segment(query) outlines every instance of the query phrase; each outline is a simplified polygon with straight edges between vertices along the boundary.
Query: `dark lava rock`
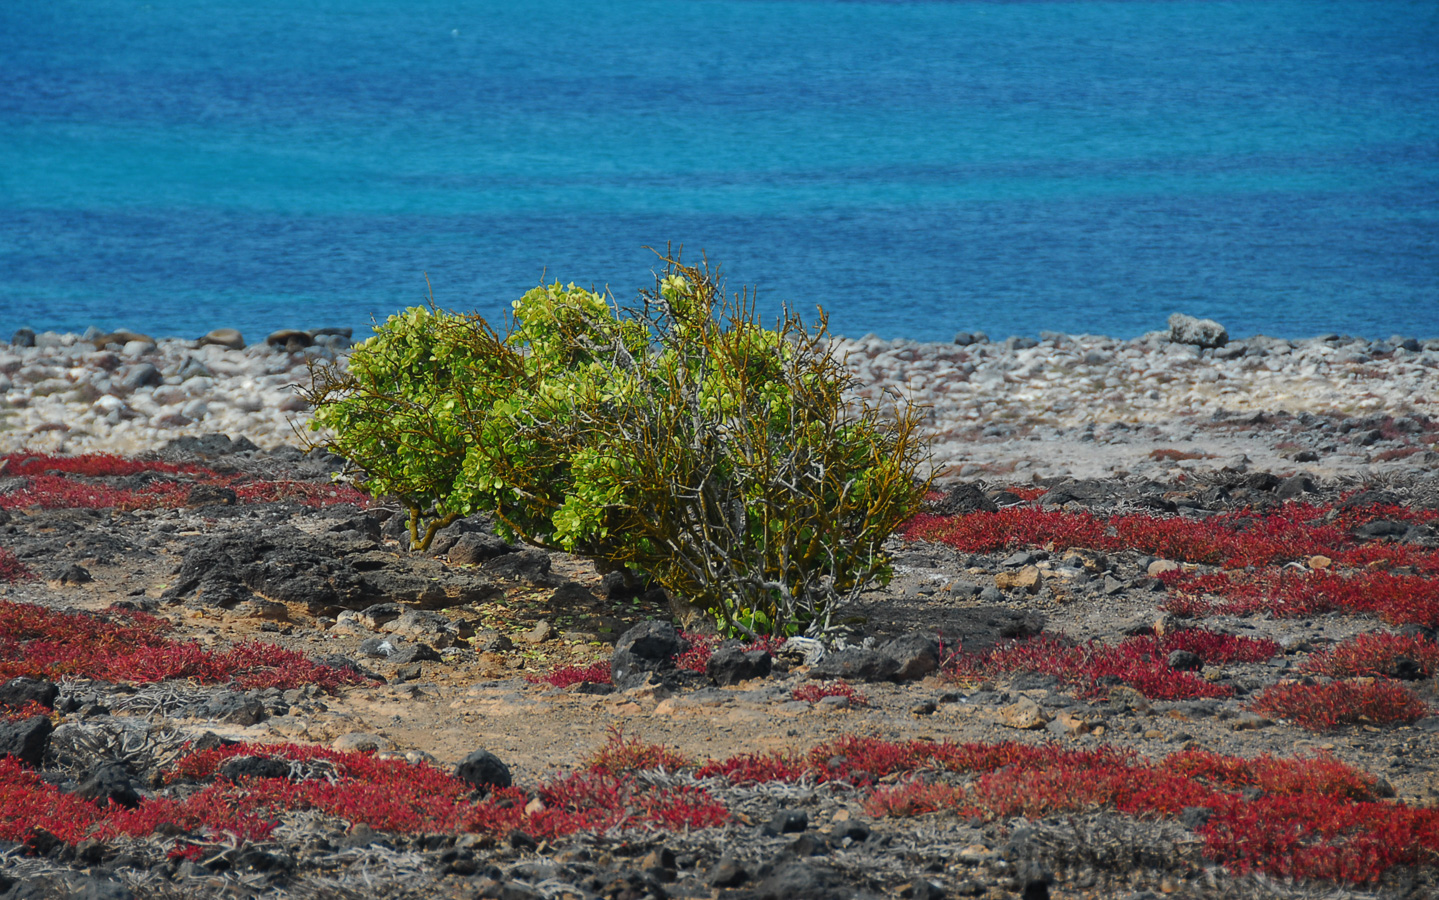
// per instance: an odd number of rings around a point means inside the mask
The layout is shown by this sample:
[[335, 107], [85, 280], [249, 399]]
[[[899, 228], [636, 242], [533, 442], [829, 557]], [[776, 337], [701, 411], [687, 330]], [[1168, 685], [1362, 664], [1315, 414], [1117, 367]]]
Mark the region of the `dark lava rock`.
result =
[[356, 543], [344, 533], [309, 536], [292, 527], [248, 531], [198, 540], [185, 553], [179, 574], [161, 598], [174, 603], [187, 598], [200, 605], [230, 608], [259, 594], [276, 601], [304, 604], [315, 614], [339, 608], [362, 609], [381, 601], [406, 602], [430, 609], [490, 599], [500, 590], [488, 581], [445, 571], [438, 562], [374, 551], [352, 553]]
[[556, 610], [575, 606], [588, 608], [596, 606], [599, 601], [591, 591], [581, 583], [573, 581], [567, 581], [555, 590], [549, 598], [550, 608]]
[[1273, 474], [1268, 472], [1258, 472], [1247, 475], [1243, 480], [1242, 485], [1252, 490], [1266, 492], [1273, 491], [1280, 486], [1281, 480]]
[[1060, 506], [1070, 502], [1086, 506], [1107, 502], [1111, 500], [1115, 493], [1115, 485], [1109, 482], [1089, 480], [1075, 480], [1071, 479], [1052, 486], [1040, 499], [1040, 503], [1045, 506]]
[[851, 647], [827, 655], [810, 670], [811, 678], [836, 678], [851, 681], [882, 682], [895, 680], [900, 669], [900, 663], [892, 657], [880, 651]]
[[775, 813], [765, 828], [766, 832], [772, 834], [783, 834], [805, 832], [809, 826], [808, 814], [802, 810], [792, 810], [782, 809]]
[[1200, 656], [1190, 651], [1182, 650], [1175, 650], [1170, 652], [1167, 659], [1169, 666], [1173, 669], [1181, 671], [1199, 671], [1204, 667], [1204, 661]]
[[480, 565], [501, 556], [516, 553], [517, 548], [496, 536], [485, 532], [467, 532], [458, 537], [446, 552], [448, 562], [453, 565]]
[[16, 677], [0, 685], [0, 705], [19, 707], [28, 702], [35, 702], [45, 707], [53, 709], [59, 694], [58, 686], [48, 681], [24, 677]]
[[73, 586], [89, 583], [94, 580], [90, 572], [79, 564], [72, 564], [56, 574], [55, 579], [60, 585]]
[[533, 583], [542, 583], [548, 579], [551, 569], [550, 554], [541, 550], [523, 550], [490, 558], [485, 565], [485, 570], [496, 577], [527, 581]]
[[738, 887], [749, 880], [750, 874], [739, 860], [729, 854], [724, 854], [709, 871], [707, 878], [709, 884], [716, 887]]
[[390, 662], [402, 665], [428, 661], [435, 662], [441, 661], [441, 655], [429, 645], [421, 642], [406, 644], [394, 650], [388, 657]]
[[856, 900], [877, 896], [869, 892], [858, 890], [846, 884], [843, 876], [830, 867], [795, 861], [778, 864], [759, 885], [755, 894], [756, 900]]
[[895, 680], [906, 681], [919, 680], [939, 669], [941, 648], [938, 637], [932, 633], [916, 631], [903, 635], [888, 642], [879, 648], [880, 652], [894, 659], [899, 666], [893, 676]]
[[1314, 482], [1306, 475], [1295, 475], [1290, 477], [1283, 479], [1275, 490], [1275, 495], [1280, 499], [1293, 499], [1308, 493], [1314, 493], [1316, 489]]
[[292, 771], [291, 763], [281, 759], [259, 756], [240, 756], [229, 759], [219, 769], [221, 775], [234, 781], [244, 778], [289, 778]]
[[977, 512], [996, 512], [998, 508], [997, 504], [982, 492], [980, 485], [973, 483], [961, 483], [953, 486], [946, 492], [945, 496], [931, 507], [931, 512], [938, 515], [959, 515]]
[[663, 672], [674, 668], [673, 658], [688, 649], [688, 643], [682, 639], [670, 623], [657, 621], [646, 621], [635, 626], [621, 636], [617, 642], [611, 661], [612, 682], [616, 687], [625, 688], [643, 681], [646, 674], [652, 672]]
[[768, 677], [772, 668], [772, 660], [769, 654], [763, 650], [745, 651], [741, 642], [735, 641], [723, 645], [713, 653], [706, 665], [706, 675], [716, 684], [722, 686], [734, 685], [749, 679]]
[[1354, 537], [1361, 540], [1374, 540], [1388, 538], [1403, 538], [1411, 527], [1406, 523], [1389, 520], [1375, 520], [1358, 526], [1351, 532]]
[[27, 719], [11, 722], [0, 722], [0, 757], [11, 756], [30, 767], [39, 767], [43, 759], [48, 741], [54, 727], [48, 717], [36, 716]]
[[486, 750], [478, 749], [469, 754], [456, 768], [456, 776], [479, 790], [488, 791], [494, 788], [504, 788], [512, 785], [512, 775], [508, 766], [492, 753]]
[[215, 720], [229, 724], [247, 726], [257, 724], [267, 716], [263, 703], [258, 697], [231, 691], [219, 691], [197, 706], [193, 714], [197, 717]]
[[160, 455], [166, 459], [191, 456], [210, 458], [237, 454], [259, 450], [258, 446], [244, 436], [232, 440], [228, 436], [218, 433], [210, 433], [200, 436], [184, 436], [170, 441], [160, 450]]
[[222, 485], [198, 484], [189, 489], [186, 499], [186, 507], [193, 508], [215, 505], [234, 506], [238, 501], [238, 494], [231, 488]]
[[79, 798], [96, 803], [101, 806], [113, 803], [126, 808], [134, 808], [139, 805], [141, 798], [123, 764], [115, 760], [104, 761], [89, 772], [73, 794]]

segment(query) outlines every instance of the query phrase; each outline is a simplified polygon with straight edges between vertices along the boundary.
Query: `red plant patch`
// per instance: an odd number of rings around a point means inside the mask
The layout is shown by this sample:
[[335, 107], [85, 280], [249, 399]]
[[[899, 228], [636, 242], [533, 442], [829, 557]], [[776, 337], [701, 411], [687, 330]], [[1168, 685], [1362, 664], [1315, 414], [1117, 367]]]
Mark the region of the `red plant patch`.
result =
[[1214, 458], [1212, 454], [1196, 451], [1187, 451], [1171, 448], [1158, 448], [1153, 450], [1148, 454], [1150, 459], [1157, 461], [1176, 461]]
[[332, 693], [341, 685], [362, 683], [364, 679], [352, 671], [321, 665], [294, 651], [258, 642], [238, 644], [227, 651], [209, 651], [192, 642], [177, 642], [162, 636], [169, 626], [165, 620], [143, 614], [120, 611], [104, 614], [62, 612], [39, 606], [0, 600], [0, 680], [23, 676], [48, 679], [89, 678], [115, 682], [146, 683], [188, 677], [204, 683], [234, 683], [242, 688], [294, 687], [315, 684]]
[[0, 840], [24, 842], [35, 829], [41, 829], [71, 845], [85, 839], [103, 840], [120, 836], [147, 836], [163, 823], [186, 831], [219, 835], [227, 833], [244, 840], [260, 840], [269, 836], [274, 826], [237, 806], [226, 805], [211, 791], [201, 791], [182, 801], [158, 798], [143, 802], [134, 811], [111, 805], [103, 808], [63, 792], [43, 780], [12, 757], [2, 757], [0, 761]]
[[[870, 815], [911, 816], [947, 809], [963, 817], [1000, 821], [1019, 814], [1033, 818], [1105, 808], [1143, 818], [1176, 818], [1188, 807], [1212, 809], [1211, 819], [1198, 829], [1208, 856], [1238, 872], [1257, 871], [1292, 878], [1319, 878], [1350, 883], [1373, 883], [1394, 867], [1432, 865], [1439, 859], [1439, 809], [1417, 809], [1375, 800], [1376, 779], [1328, 757], [1281, 759], [1265, 756], [1250, 760], [1188, 750], [1151, 765], [1113, 750], [1069, 751], [1053, 747], [1010, 744], [895, 743], [853, 737], [815, 748], [806, 756], [745, 756], [708, 764], [699, 773], [728, 777], [737, 783], [756, 780], [838, 780], [850, 766], [865, 766], [879, 778], [901, 773], [910, 777], [874, 789], [863, 801]], [[973, 773], [978, 776], [964, 786], [939, 780], [946, 773]], [[1251, 801], [1240, 791], [1255, 785], [1268, 792]]]
[[1195, 629], [1164, 636], [1135, 636], [1113, 646], [1095, 642], [1077, 644], [1059, 635], [1042, 634], [1033, 638], [1002, 644], [983, 656], [958, 654], [947, 660], [946, 669], [957, 678], [1028, 672], [1049, 675], [1076, 688], [1083, 697], [1104, 697], [1114, 682], [1128, 685], [1151, 699], [1173, 700], [1186, 698], [1230, 696], [1233, 689], [1208, 682], [1197, 673], [1172, 669], [1167, 656], [1177, 649], [1194, 653], [1207, 664], [1263, 661], [1279, 653], [1279, 645], [1271, 640], [1246, 638]]
[[1035, 486], [1010, 485], [1002, 490], [1013, 495], [1026, 502], [1033, 502], [1048, 492], [1048, 488]]
[[1301, 667], [1301, 671], [1337, 678], [1370, 676], [1375, 677], [1404, 677], [1412, 679], [1433, 677], [1439, 669], [1439, 644], [1418, 635], [1400, 635], [1389, 633], [1368, 633], [1359, 635], [1311, 658]]
[[1266, 754], [1250, 759], [1223, 755], [1203, 750], [1186, 750], [1167, 756], [1161, 766], [1165, 771], [1189, 778], [1202, 780], [1227, 790], [1257, 787], [1267, 793], [1284, 795], [1307, 794], [1335, 795], [1352, 800], [1377, 800], [1379, 778], [1347, 765], [1330, 755], [1322, 753], [1314, 757], [1279, 758]]
[[[629, 771], [607, 771], [594, 767], [539, 785], [534, 806], [524, 791], [514, 788], [497, 789], [480, 801], [472, 800], [470, 784], [429, 765], [297, 745], [269, 745], [259, 748], [240, 745], [198, 752], [181, 759], [170, 778], [214, 779], [226, 759], [257, 753], [313, 766], [324, 777], [248, 779], [231, 787], [220, 781], [215, 787], [245, 806], [269, 810], [314, 809], [378, 829], [408, 833], [465, 830], [504, 834], [518, 828], [535, 837], [550, 838], [579, 831], [629, 827], [660, 828], [714, 827], [728, 821], [728, 811], [701, 788], [654, 789], [634, 779]], [[633, 770], [657, 767], [643, 764], [665, 755], [634, 752], [643, 746], [613, 734], [609, 747], [619, 743], [637, 762]]]
[[215, 475], [210, 470], [192, 466], [181, 466], [158, 461], [130, 459], [111, 454], [100, 453], [75, 456], [62, 456], [46, 454], [35, 454], [22, 451], [0, 456], [0, 471], [9, 476], [27, 476], [51, 474], [71, 474], [89, 477], [121, 477], [147, 472], [167, 474], [190, 473]]
[[[685, 631], [679, 631], [680, 636], [690, 644], [690, 648], [674, 658], [675, 665], [679, 668], [704, 674], [710, 658], [718, 647], [729, 639], [713, 634], [702, 634]], [[787, 639], [784, 635], [762, 635], [758, 639], [743, 643], [742, 649], [746, 652], [761, 650], [773, 655]]]
[[621, 729], [612, 727], [609, 731], [607, 740], [583, 765], [591, 772], [618, 775], [640, 771], [661, 769], [672, 772], [690, 766], [690, 761], [676, 750], [659, 745], [646, 743], [637, 738], [626, 738]]
[[1199, 617], [1215, 614], [1240, 616], [1263, 613], [1279, 618], [1306, 618], [1330, 612], [1376, 616], [1390, 625], [1416, 624], [1439, 628], [1439, 579], [1414, 575], [1398, 575], [1380, 571], [1368, 571], [1347, 575], [1325, 571], [1297, 572], [1279, 568], [1253, 573], [1228, 573], [1198, 574], [1175, 571], [1160, 576], [1172, 592], [1164, 608], [1180, 616]]
[[1383, 563], [1393, 566], [1412, 566], [1426, 572], [1439, 572], [1439, 553], [1400, 544], [1357, 544], [1342, 523], [1362, 521], [1365, 507], [1348, 510], [1334, 522], [1323, 521], [1333, 511], [1305, 504], [1291, 504], [1277, 511], [1258, 515], [1242, 510], [1200, 520], [1144, 515], [1126, 515], [1103, 518], [1087, 513], [1017, 507], [950, 517], [927, 514], [916, 515], [902, 530], [904, 539], [939, 541], [970, 553], [993, 552], [1025, 546], [1042, 546], [1057, 550], [1080, 548], [1103, 550], [1135, 549], [1173, 560], [1235, 568], [1272, 565], [1319, 555], [1329, 556], [1339, 564], [1355, 566]]
[[19, 706], [12, 706], [0, 704], [0, 720], [9, 722], [20, 721], [37, 716], [49, 716], [54, 711], [34, 700], [30, 700]]
[[1396, 724], [1412, 722], [1429, 714], [1430, 710], [1413, 692], [1398, 683], [1385, 679], [1369, 681], [1338, 681], [1317, 684], [1291, 683], [1274, 685], [1266, 689], [1251, 705], [1251, 709], [1263, 715], [1291, 720], [1301, 727], [1313, 731], [1331, 731], [1350, 724]]
[[847, 698], [851, 706], [868, 706], [867, 696], [842, 679], [824, 684], [807, 684], [793, 690], [791, 696], [793, 700], [812, 703], [816, 703], [827, 697], [842, 697]]
[[22, 563], [8, 550], [0, 547], [0, 582], [7, 583], [12, 583], [35, 578], [34, 573]]
[[[128, 459], [107, 454], [93, 454], [70, 457], [19, 453], [3, 457], [6, 473], [27, 478], [24, 487], [0, 496], [0, 508], [82, 508], [127, 510], [182, 507], [186, 504], [190, 491], [197, 483], [234, 489], [239, 503], [292, 501], [315, 507], [346, 503], [365, 506], [369, 498], [351, 486], [288, 480], [256, 480], [243, 474], [223, 475], [205, 467]], [[105, 479], [131, 476], [144, 473], [165, 476], [141, 487], [123, 487], [107, 483]]]
[[525, 679], [531, 683], [542, 683], [561, 688], [569, 687], [580, 683], [608, 684], [612, 683], [611, 663], [607, 661], [598, 661], [587, 665], [568, 665], [556, 667], [543, 675], [526, 675]]

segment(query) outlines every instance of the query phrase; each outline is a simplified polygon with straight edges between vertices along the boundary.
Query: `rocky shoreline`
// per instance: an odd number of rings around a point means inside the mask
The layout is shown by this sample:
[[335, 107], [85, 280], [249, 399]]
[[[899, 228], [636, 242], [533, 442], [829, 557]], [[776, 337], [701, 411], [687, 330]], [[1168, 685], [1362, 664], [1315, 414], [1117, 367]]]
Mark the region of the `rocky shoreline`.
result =
[[[1270, 470], [1286, 468], [1319, 477], [1411, 471], [1436, 464], [1432, 415], [1439, 400], [1439, 339], [1396, 338], [1378, 341], [1331, 335], [1295, 341], [1261, 337], [1235, 340], [1181, 323], [1133, 340], [1056, 333], [992, 342], [982, 335], [961, 334], [950, 344], [887, 340], [873, 336], [835, 339], [834, 351], [856, 375], [860, 394], [876, 404], [911, 403], [925, 408], [923, 428], [933, 441], [933, 466], [941, 477], [1168, 476], [1218, 460]], [[216, 432], [245, 436], [263, 450], [302, 442], [308, 407], [296, 389], [309, 384], [309, 364], [344, 357], [353, 337], [348, 329], [284, 330], [250, 346], [230, 328], [190, 341], [92, 329], [84, 334], [18, 333], [0, 349], [0, 450], [28, 449], [135, 454], [185, 434]]]

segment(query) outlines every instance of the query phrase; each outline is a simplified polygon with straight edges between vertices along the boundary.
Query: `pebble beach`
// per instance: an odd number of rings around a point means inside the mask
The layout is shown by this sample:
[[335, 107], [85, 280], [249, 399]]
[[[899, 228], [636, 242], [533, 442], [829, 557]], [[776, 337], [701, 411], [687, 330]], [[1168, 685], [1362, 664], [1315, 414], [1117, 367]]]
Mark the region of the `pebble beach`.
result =
[[[1439, 400], [1439, 340], [1408, 337], [1374, 340], [1332, 335], [1297, 341], [1265, 337], [1197, 343], [1170, 328], [1132, 339], [1050, 333], [992, 341], [982, 334], [961, 334], [951, 343], [924, 343], [875, 337], [835, 338], [834, 351], [855, 372], [858, 394], [878, 404], [909, 403], [923, 407], [923, 428], [932, 440], [932, 465], [939, 478], [1161, 475], [1195, 465], [1301, 470], [1318, 476], [1365, 474], [1435, 464], [1436, 424], [1429, 418]], [[91, 330], [84, 334], [22, 331], [0, 346], [0, 449], [135, 454], [160, 447], [176, 437], [215, 432], [247, 438], [264, 450], [303, 443], [309, 410], [297, 388], [309, 385], [311, 363], [345, 358], [354, 338], [348, 329], [285, 330], [251, 342], [233, 329], [221, 329], [196, 340]]]

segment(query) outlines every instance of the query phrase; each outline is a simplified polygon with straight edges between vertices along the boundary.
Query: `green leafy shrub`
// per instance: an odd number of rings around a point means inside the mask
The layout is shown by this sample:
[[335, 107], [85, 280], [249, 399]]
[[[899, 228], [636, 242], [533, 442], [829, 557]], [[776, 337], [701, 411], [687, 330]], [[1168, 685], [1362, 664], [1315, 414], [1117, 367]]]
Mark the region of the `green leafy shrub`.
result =
[[749, 293], [726, 299], [716, 271], [669, 260], [638, 308], [617, 309], [606, 295], [558, 283], [539, 286], [514, 303], [514, 321], [503, 338], [477, 317], [417, 307], [391, 318], [353, 352], [348, 368], [318, 368], [309, 398], [317, 409], [312, 428], [331, 430], [327, 446], [365, 470], [367, 491], [398, 496], [411, 510], [411, 536], [418, 548], [455, 517], [490, 512], [507, 537], [594, 557], [604, 569], [623, 567], [710, 611], [729, 633], [826, 631], [837, 607], [890, 572], [881, 544], [916, 508], [926, 486], [916, 477], [923, 451], [912, 410], [888, 420], [847, 394], [854, 377], [831, 354], [823, 318], [812, 331], [787, 310], [772, 330], [760, 326]]

